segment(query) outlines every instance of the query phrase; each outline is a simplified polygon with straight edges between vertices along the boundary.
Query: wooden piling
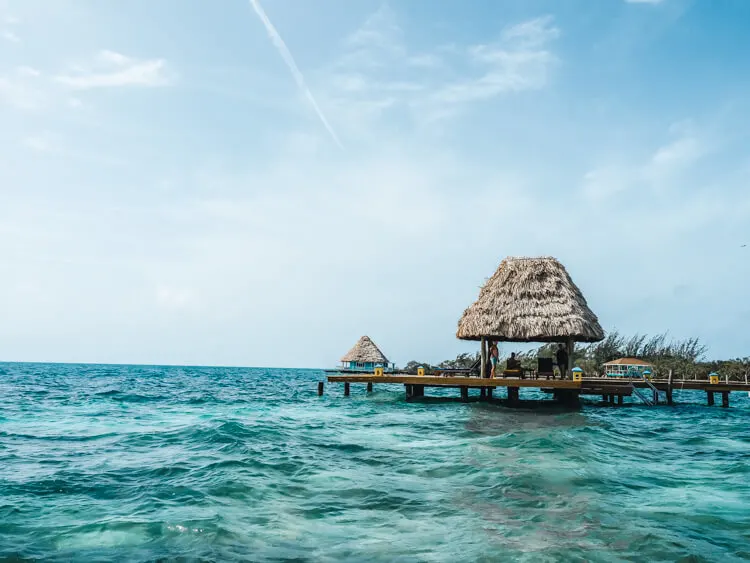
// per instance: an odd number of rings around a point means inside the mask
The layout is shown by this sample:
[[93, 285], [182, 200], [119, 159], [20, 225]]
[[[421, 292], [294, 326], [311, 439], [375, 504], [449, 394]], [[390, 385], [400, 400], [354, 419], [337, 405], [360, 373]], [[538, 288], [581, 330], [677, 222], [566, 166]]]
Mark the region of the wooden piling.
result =
[[367, 391], [368, 393], [373, 391], [373, 384], [372, 382], [368, 382], [367, 385]]
[[406, 398], [409, 399], [412, 397], [413, 393], [413, 386], [410, 384], [405, 384], [404, 386], [405, 388]]
[[667, 404], [671, 406], [673, 405], [673, 372], [670, 368], [668, 376], [668, 384], [667, 388], [666, 393]]
[[480, 400], [486, 400], [487, 388], [482, 387], [481, 389], [480, 387]]
[[349, 396], [350, 394], [350, 384], [349, 382], [345, 382], [344, 385], [344, 396]]
[[507, 390], [507, 394], [509, 403], [515, 403], [519, 402], [519, 388], [517, 387], [508, 387]]
[[714, 392], [712, 391], [707, 391], [707, 402], [708, 406], [714, 406]]
[[623, 405], [624, 400], [623, 395], [617, 395], [617, 404], [619, 405]]
[[487, 389], [487, 400], [490, 401], [493, 399], [493, 389], [494, 388], [490, 387], [488, 388]]
[[659, 397], [658, 392], [655, 388], [653, 391], [653, 401], [654, 405], [658, 405], [659, 403]]
[[729, 392], [727, 391], [723, 391], [722, 394], [722, 407], [724, 408], [728, 408], [729, 406]]
[[462, 401], [467, 402], [468, 402], [469, 397], [468, 392], [468, 387], [466, 386], [461, 386], [460, 389], [461, 397]]
[[324, 392], [324, 383], [323, 381], [319, 381], [318, 384], [318, 396], [322, 396]]
[[486, 352], [486, 348], [485, 344], [486, 340], [483, 336], [480, 341], [480, 377], [485, 379], [486, 375], [487, 361], [488, 361]]

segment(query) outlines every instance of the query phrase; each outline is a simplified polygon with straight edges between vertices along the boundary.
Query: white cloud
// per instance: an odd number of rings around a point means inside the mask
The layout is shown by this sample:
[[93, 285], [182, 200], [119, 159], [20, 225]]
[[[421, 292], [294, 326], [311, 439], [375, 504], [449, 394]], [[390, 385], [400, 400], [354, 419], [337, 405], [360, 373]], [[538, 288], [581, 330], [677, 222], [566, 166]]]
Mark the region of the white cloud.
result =
[[652, 197], [657, 193], [676, 187], [675, 182], [689, 173], [691, 168], [710, 151], [707, 141], [703, 139], [689, 122], [672, 125], [670, 129], [676, 138], [654, 149], [648, 158], [639, 162], [614, 162], [594, 168], [585, 174], [583, 181], [582, 194], [591, 201], [603, 202], [615, 197]]
[[455, 114], [465, 104], [494, 98], [502, 94], [543, 88], [548, 82], [550, 71], [557, 59], [548, 47], [561, 34], [549, 15], [508, 26], [500, 32], [497, 41], [465, 47], [443, 45], [427, 51], [411, 52], [407, 45], [404, 31], [398, 23], [396, 14], [385, 5], [365, 21], [364, 25], [344, 40], [344, 51], [334, 65], [320, 77], [320, 83], [328, 86], [329, 104], [334, 105], [348, 127], [363, 121], [362, 130], [367, 129], [367, 122], [388, 110], [404, 107], [418, 120], [428, 122]]
[[1, 32], [0, 33], [0, 37], [1, 37], [5, 40], [12, 43], [18, 43], [21, 41], [19, 37], [13, 32], [9, 30], [5, 30]]
[[468, 102], [491, 98], [506, 92], [538, 89], [543, 87], [547, 82], [549, 70], [556, 58], [547, 48], [548, 44], [559, 36], [559, 29], [553, 25], [553, 20], [549, 15], [509, 27], [504, 30], [499, 43], [475, 45], [469, 49], [469, 55], [474, 62], [484, 67], [483, 75], [475, 78], [465, 78], [442, 88], [435, 93], [435, 99], [453, 103]]
[[28, 136], [23, 139], [22, 143], [25, 147], [38, 152], [51, 152], [55, 150], [56, 144], [54, 141], [53, 137], [49, 132], [46, 132], [35, 135]]
[[156, 289], [156, 301], [158, 306], [168, 309], [183, 309], [196, 303], [197, 297], [193, 289], [183, 287], [161, 286]]
[[4, 75], [0, 75], [0, 101], [17, 109], [26, 110], [36, 110], [46, 105], [50, 99], [39, 72], [35, 69], [21, 66]]
[[90, 63], [74, 66], [69, 72], [57, 76], [56, 80], [60, 83], [71, 88], [81, 90], [99, 88], [135, 86], [133, 87], [153, 87], [166, 86], [172, 81], [173, 77], [164, 59], [136, 59], [108, 50], [102, 50]]

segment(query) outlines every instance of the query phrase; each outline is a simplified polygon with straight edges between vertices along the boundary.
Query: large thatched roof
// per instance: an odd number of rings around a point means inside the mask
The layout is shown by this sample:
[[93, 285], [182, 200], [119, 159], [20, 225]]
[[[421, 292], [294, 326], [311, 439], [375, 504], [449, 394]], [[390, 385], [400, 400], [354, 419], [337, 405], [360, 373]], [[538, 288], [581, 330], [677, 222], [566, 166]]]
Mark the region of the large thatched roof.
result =
[[346, 355], [341, 358], [341, 362], [364, 362], [381, 363], [388, 364], [388, 360], [382, 352], [368, 336], [362, 336], [352, 349]]
[[596, 316], [589, 308], [579, 288], [575, 285], [562, 264], [552, 257], [538, 258], [505, 258], [495, 273], [482, 288], [477, 301], [465, 311], [458, 324], [457, 337], [466, 340], [479, 340], [483, 337], [498, 341], [535, 342], [565, 341], [570, 337], [579, 342], [595, 342], [603, 339], [604, 334]]

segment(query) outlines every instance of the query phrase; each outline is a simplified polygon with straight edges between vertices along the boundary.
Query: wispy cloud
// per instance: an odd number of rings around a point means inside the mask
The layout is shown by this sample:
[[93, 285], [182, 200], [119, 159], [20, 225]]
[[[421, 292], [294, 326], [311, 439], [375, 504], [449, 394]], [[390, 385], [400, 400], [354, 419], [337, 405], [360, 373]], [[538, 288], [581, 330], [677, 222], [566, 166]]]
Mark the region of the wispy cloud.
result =
[[5, 30], [1, 32], [0, 33], [0, 37], [1, 37], [5, 40], [12, 43], [18, 43], [21, 41], [19, 37], [13, 32], [9, 30]]
[[307, 84], [303, 74], [299, 69], [291, 53], [280, 35], [264, 11], [258, 0], [249, 0], [251, 5], [266, 29], [268, 34], [294, 78], [298, 86], [312, 106], [322, 123], [338, 146], [343, 148], [341, 141], [321, 109]]
[[22, 140], [22, 144], [24, 147], [37, 152], [53, 152], [57, 147], [52, 135], [48, 132], [44, 132], [39, 134], [28, 136]]
[[74, 89], [84, 90], [88, 89], [133, 86], [140, 87], [156, 87], [168, 85], [172, 81], [172, 76], [164, 59], [135, 59], [107, 49], [99, 52], [92, 62], [71, 68], [69, 72], [57, 76], [56, 80], [60, 83]]
[[431, 121], [453, 115], [464, 105], [493, 98], [503, 94], [543, 88], [548, 83], [550, 71], [558, 59], [549, 47], [561, 35], [551, 16], [540, 17], [509, 26], [500, 32], [496, 41], [468, 46], [444, 45], [425, 52], [412, 52], [408, 49], [404, 31], [398, 23], [396, 15], [389, 7], [383, 6], [366, 20], [363, 26], [350, 35], [343, 44], [344, 53], [321, 79], [330, 87], [329, 94], [343, 113], [355, 111], [364, 116], [376, 116], [390, 109], [405, 106], [412, 114]]
[[12, 71], [0, 76], [0, 102], [20, 110], [36, 110], [46, 105], [48, 101], [48, 96], [40, 79], [41, 73], [37, 70], [30, 67], [21, 66]]
[[674, 125], [669, 129], [674, 138], [653, 150], [647, 158], [638, 162], [624, 163], [611, 163], [591, 170], [585, 174], [583, 185], [583, 195], [591, 201], [604, 201], [624, 193], [630, 197], [639, 192], [647, 198], [674, 187], [675, 181], [685, 177], [702, 158], [709, 153], [710, 143], [699, 135], [691, 124], [687, 122]]

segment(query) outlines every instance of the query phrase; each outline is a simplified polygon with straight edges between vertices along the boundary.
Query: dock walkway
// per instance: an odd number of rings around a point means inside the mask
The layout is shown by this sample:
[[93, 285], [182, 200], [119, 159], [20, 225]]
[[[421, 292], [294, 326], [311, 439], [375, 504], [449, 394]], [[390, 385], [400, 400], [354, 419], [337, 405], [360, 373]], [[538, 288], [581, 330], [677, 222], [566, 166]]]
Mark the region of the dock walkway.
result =
[[[328, 383], [343, 383], [345, 396], [350, 395], [350, 384], [365, 383], [368, 392], [372, 392], [374, 384], [404, 384], [407, 399], [424, 397], [425, 388], [459, 388], [462, 400], [469, 401], [469, 389], [480, 389], [480, 399], [492, 400], [494, 389], [506, 388], [509, 403], [519, 403], [519, 388], [531, 388], [552, 394], [556, 400], [565, 403], [577, 403], [580, 396], [601, 396], [606, 404], [623, 404], [623, 398], [634, 394], [647, 404], [673, 404], [673, 390], [690, 390], [706, 392], [708, 406], [714, 405], [714, 395], [720, 393], [723, 407], [729, 407], [729, 396], [731, 392], [750, 392], [750, 384], [738, 382], [711, 383], [707, 380], [673, 380], [660, 379], [650, 380], [619, 378], [584, 378], [578, 381], [567, 379], [551, 379], [485, 378], [461, 376], [445, 376], [402, 374], [375, 375], [371, 374], [345, 374], [341, 375], [328, 375]], [[318, 394], [323, 395], [324, 383], [319, 381]]]

